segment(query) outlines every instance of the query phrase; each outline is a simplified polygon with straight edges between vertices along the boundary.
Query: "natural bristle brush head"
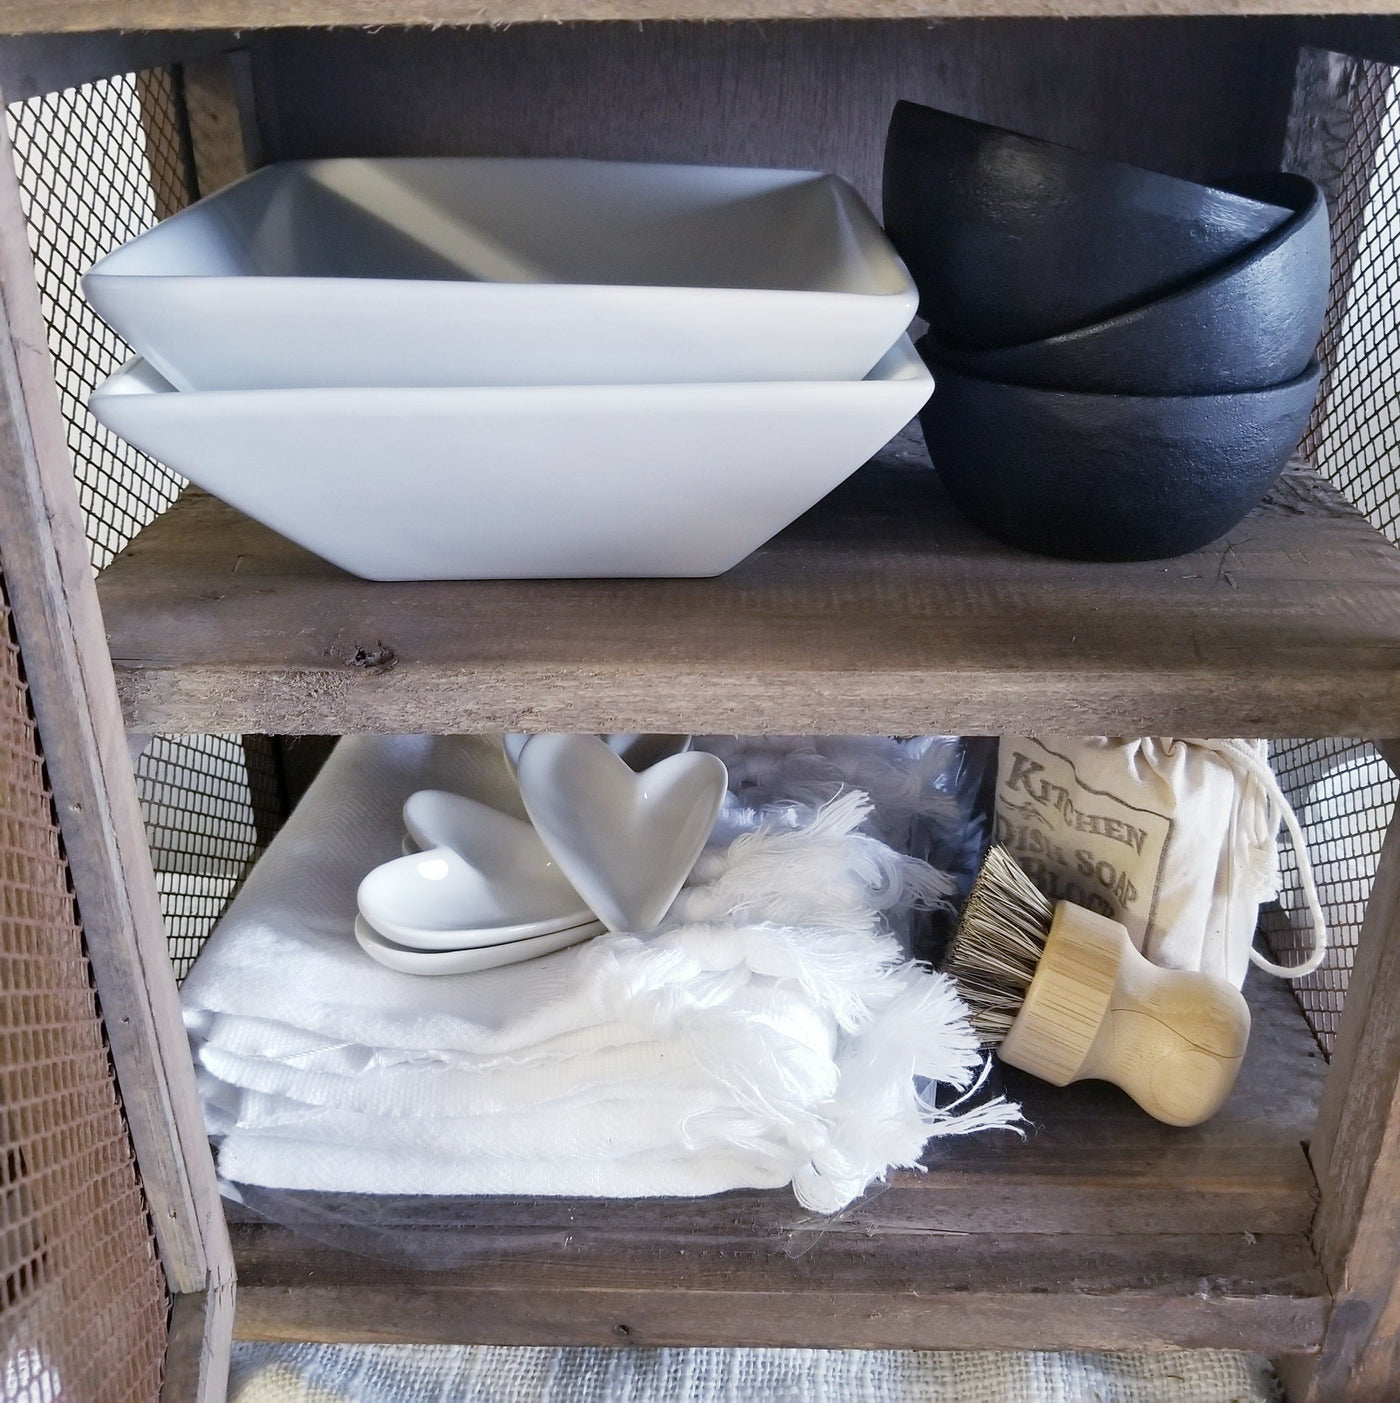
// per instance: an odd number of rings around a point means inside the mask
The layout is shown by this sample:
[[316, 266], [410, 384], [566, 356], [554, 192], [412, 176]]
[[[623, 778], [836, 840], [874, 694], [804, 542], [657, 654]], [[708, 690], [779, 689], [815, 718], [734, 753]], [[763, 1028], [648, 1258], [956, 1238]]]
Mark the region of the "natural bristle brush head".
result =
[[1084, 1079], [1112, 1080], [1159, 1120], [1182, 1126], [1198, 1124], [1219, 1109], [1236, 1079], [1251, 1025], [1248, 1006], [1234, 985], [1201, 972], [1157, 968], [1136, 950], [1124, 925], [1074, 903], [1048, 901], [1003, 847], [991, 848], [970, 893], [944, 965], [970, 1009], [970, 1021], [987, 1046], [995, 1047], [1002, 1061], [1059, 1086]]
[[1015, 1021], [1040, 962], [1054, 914], [1054, 905], [1038, 890], [1004, 846], [990, 848], [967, 899], [943, 966], [970, 1007], [970, 1021], [987, 1047], [999, 1045]]

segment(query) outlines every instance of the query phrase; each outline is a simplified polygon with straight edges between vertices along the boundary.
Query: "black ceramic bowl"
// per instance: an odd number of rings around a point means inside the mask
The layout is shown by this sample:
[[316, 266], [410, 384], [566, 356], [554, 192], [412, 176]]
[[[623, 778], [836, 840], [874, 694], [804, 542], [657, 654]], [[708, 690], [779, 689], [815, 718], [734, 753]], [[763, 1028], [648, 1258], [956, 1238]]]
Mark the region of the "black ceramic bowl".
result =
[[1118, 315], [1186, 284], [1273, 232], [1293, 211], [1227, 191], [1147, 171], [903, 101], [894, 107], [885, 150], [883, 204], [885, 228], [920, 289], [920, 313], [942, 339], [983, 349], [1039, 340]]
[[1190, 397], [1145, 397], [1064, 393], [982, 380], [931, 361], [936, 389], [920, 416], [930, 458], [956, 504], [984, 530], [1010, 544], [1038, 553], [1088, 560], [1141, 560], [1179, 555], [1201, 547], [1228, 531], [1259, 503], [1280, 474], [1305, 429], [1321, 375], [1316, 362], [1292, 382], [1256, 392]]
[[1295, 379], [1308, 368], [1321, 334], [1330, 283], [1330, 245], [1326, 205], [1320, 189], [1301, 176], [1280, 175], [1249, 182], [1248, 189], [1296, 209], [1293, 217], [1265, 239], [1183, 288], [1116, 317], [1051, 338], [998, 349], [967, 349], [940, 342], [934, 354], [945, 364], [979, 377], [1048, 389], [1139, 395], [1196, 395], [1262, 389]]

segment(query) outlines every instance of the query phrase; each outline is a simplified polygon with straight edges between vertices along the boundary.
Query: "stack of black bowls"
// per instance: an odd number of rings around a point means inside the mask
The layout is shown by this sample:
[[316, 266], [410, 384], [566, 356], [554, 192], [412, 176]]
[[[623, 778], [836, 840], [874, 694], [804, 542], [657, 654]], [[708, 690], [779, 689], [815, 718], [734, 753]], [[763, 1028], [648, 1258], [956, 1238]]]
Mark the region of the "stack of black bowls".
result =
[[1315, 359], [1330, 283], [1326, 203], [1316, 186], [1301, 177], [1274, 174], [1209, 187], [1115, 162], [902, 101], [893, 114], [886, 148], [883, 198], [886, 230], [918, 284], [928, 334], [919, 345], [937, 385], [921, 419], [931, 459], [957, 504], [984, 529], [1010, 544], [1047, 554], [1098, 560], [1152, 559], [1185, 553], [1220, 537], [1257, 505], [1282, 471], [1305, 429], [1320, 378]]

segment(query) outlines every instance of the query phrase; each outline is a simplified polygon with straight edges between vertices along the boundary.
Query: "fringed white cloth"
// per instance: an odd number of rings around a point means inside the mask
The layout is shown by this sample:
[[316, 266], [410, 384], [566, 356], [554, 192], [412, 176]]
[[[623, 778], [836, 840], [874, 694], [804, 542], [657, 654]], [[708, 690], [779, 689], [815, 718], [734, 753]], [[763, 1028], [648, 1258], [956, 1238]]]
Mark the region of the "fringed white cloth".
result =
[[351, 934], [358, 877], [398, 848], [401, 802], [416, 788], [445, 786], [515, 810], [508, 772], [488, 740], [362, 737], [342, 742], [217, 929], [185, 984], [182, 998], [224, 1179], [276, 1188], [399, 1194], [693, 1195], [790, 1183], [805, 1207], [829, 1213], [846, 1205], [892, 1166], [915, 1166], [928, 1138], [1015, 1125], [1016, 1107], [975, 1093], [984, 1058], [950, 982], [905, 961], [885, 914], [944, 900], [950, 885], [941, 874], [863, 831], [871, 806], [864, 792], [845, 789], [821, 805], [764, 805], [729, 823], [725, 845], [707, 849], [661, 931], [649, 936], [607, 935], [539, 960], [479, 974], [423, 979], [379, 968], [360, 952]]

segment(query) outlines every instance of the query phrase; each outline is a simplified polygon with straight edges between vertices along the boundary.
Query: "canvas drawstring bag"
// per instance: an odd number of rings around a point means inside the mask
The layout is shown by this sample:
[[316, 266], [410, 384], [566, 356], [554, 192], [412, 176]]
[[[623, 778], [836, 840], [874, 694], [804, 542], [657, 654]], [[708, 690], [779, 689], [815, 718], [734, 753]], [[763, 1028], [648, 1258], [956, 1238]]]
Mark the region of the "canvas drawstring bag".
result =
[[[1306, 847], [1298, 822], [1269, 765], [1265, 741], [1231, 739], [1098, 737], [1065, 741], [1003, 736], [1000, 747], [996, 804], [996, 836], [1048, 896], [1075, 902], [1121, 922], [1145, 957], [1164, 967], [1203, 971], [1242, 986], [1249, 963], [1279, 977], [1298, 978], [1317, 969], [1325, 956], [1326, 932]], [[1312, 949], [1300, 964], [1284, 966], [1271, 961], [1253, 944], [1260, 903], [1277, 895], [1279, 882], [1277, 837], [1281, 822], [1289, 833], [1311, 926]]]

